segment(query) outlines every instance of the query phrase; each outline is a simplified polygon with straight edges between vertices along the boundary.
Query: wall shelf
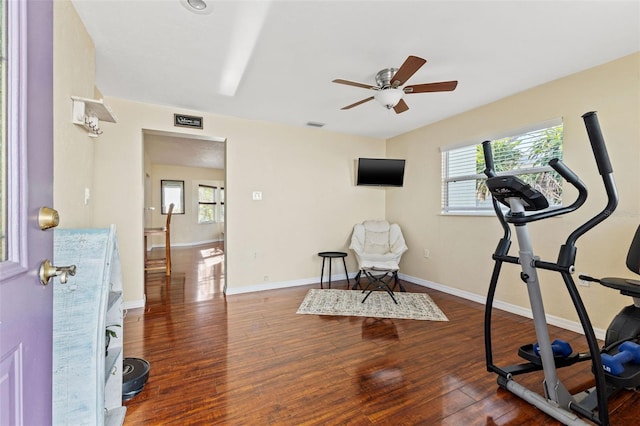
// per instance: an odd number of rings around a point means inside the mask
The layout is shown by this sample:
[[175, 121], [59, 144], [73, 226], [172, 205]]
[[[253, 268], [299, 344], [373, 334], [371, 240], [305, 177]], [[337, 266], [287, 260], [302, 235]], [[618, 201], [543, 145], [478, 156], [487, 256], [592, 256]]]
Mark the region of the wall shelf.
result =
[[102, 121], [116, 123], [116, 118], [110, 108], [105, 104], [103, 99], [96, 100], [74, 96], [71, 97], [73, 103], [72, 122], [85, 128], [87, 130], [89, 137], [96, 137], [102, 134], [104, 132], [100, 129], [99, 122]]
[[[53, 424], [58, 425], [82, 425], [95, 426], [123, 424], [126, 408], [122, 406], [123, 328], [122, 276], [115, 229], [114, 225], [104, 229], [56, 229], [54, 233], [54, 263], [60, 265], [77, 265], [76, 275], [70, 277], [65, 285], [54, 279], [53, 376]], [[105, 357], [106, 331], [107, 326], [114, 326], [117, 336], [110, 339], [107, 353]]]

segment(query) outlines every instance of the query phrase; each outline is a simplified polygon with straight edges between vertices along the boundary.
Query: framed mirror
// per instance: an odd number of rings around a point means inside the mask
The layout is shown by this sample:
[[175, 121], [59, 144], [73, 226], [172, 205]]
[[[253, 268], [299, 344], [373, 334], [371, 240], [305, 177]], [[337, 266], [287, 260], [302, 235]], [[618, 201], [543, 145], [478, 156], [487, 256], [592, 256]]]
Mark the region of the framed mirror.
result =
[[184, 214], [184, 181], [180, 180], [161, 180], [161, 214], [166, 215], [168, 212], [170, 203], [174, 203], [173, 214]]

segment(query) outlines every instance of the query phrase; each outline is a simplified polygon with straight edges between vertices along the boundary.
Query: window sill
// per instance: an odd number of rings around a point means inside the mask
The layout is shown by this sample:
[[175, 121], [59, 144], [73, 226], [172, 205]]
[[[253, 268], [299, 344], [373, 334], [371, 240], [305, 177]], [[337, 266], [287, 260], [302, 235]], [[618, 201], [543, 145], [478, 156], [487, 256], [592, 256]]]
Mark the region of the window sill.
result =
[[491, 217], [495, 217], [496, 215], [495, 211], [448, 211], [446, 212], [441, 212], [440, 215], [443, 216], [470, 216]]
[[[439, 216], [465, 216], [488, 217], [496, 217], [496, 212], [492, 210], [490, 211], [455, 211], [441, 212]], [[559, 209], [563, 207], [562, 205], [558, 206], [553, 206], [541, 211], [551, 210], [555, 210]], [[509, 209], [503, 208], [503, 214], [505, 215], [508, 213]], [[564, 215], [554, 216], [555, 217], [561, 217]]]

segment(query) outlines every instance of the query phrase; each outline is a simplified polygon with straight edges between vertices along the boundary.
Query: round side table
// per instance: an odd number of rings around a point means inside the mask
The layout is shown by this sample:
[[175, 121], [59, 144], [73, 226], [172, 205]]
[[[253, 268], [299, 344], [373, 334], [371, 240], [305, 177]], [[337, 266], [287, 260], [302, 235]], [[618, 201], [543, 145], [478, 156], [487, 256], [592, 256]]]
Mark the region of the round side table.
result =
[[321, 279], [320, 284], [323, 289], [323, 278], [325, 266], [325, 261], [329, 258], [328, 288], [331, 288], [332, 264], [332, 259], [338, 258], [342, 258], [345, 273], [347, 282], [347, 288], [349, 288], [349, 281], [345, 258], [348, 254], [346, 252], [330, 251], [323, 252], [319, 252], [318, 256], [322, 257], [323, 260], [321, 274]]

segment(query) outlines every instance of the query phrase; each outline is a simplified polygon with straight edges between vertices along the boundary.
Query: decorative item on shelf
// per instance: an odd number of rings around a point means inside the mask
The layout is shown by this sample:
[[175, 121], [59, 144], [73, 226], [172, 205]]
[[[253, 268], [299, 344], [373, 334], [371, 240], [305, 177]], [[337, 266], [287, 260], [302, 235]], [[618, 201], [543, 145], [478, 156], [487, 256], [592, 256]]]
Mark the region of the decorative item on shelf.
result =
[[108, 356], [108, 348], [110, 343], [110, 339], [113, 338], [117, 338], [117, 334], [114, 330], [110, 330], [109, 327], [122, 327], [118, 324], [114, 324], [106, 327], [105, 344], [105, 356]]
[[110, 108], [106, 105], [102, 99], [98, 100], [89, 99], [80, 97], [72, 96], [73, 104], [73, 113], [72, 122], [84, 127], [88, 132], [88, 136], [93, 137], [97, 137], [103, 133], [99, 126], [100, 120], [115, 123], [116, 119]]

